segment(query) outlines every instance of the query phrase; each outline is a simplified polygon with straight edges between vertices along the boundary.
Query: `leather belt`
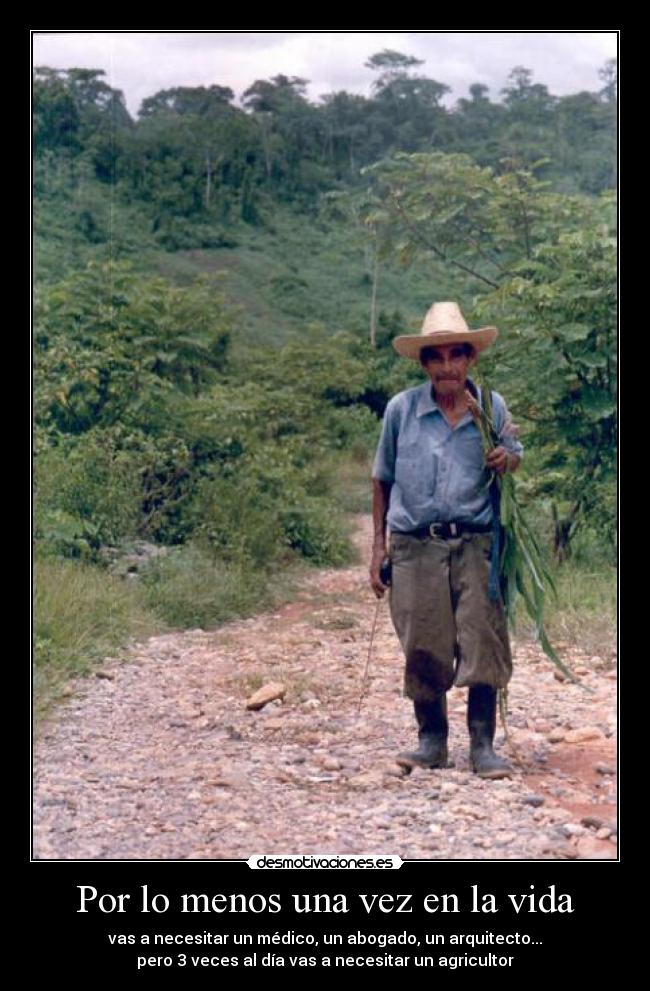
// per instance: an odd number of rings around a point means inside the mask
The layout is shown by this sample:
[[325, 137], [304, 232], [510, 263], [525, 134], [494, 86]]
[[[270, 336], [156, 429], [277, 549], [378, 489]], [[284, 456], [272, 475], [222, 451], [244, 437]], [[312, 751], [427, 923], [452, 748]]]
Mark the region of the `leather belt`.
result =
[[453, 522], [433, 522], [424, 526], [411, 531], [392, 531], [401, 535], [406, 535], [421, 538], [429, 536], [447, 539], [458, 537], [465, 533], [488, 533], [492, 532], [492, 524], [482, 525], [469, 523]]

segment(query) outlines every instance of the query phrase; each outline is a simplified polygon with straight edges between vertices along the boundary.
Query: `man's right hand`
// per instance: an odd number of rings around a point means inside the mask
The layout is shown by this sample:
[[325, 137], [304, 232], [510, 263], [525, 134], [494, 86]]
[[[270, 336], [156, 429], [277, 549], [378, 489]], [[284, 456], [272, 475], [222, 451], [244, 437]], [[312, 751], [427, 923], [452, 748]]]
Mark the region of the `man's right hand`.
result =
[[369, 570], [371, 586], [377, 598], [381, 598], [385, 593], [387, 586], [381, 581], [380, 572], [382, 563], [387, 555], [386, 546], [386, 520], [390, 499], [392, 483], [373, 478], [372, 501], [373, 531], [372, 558]]
[[371, 586], [377, 598], [382, 598], [386, 591], [388, 586], [384, 585], [380, 577], [380, 571], [382, 563], [386, 556], [386, 548], [383, 546], [374, 546], [369, 572]]

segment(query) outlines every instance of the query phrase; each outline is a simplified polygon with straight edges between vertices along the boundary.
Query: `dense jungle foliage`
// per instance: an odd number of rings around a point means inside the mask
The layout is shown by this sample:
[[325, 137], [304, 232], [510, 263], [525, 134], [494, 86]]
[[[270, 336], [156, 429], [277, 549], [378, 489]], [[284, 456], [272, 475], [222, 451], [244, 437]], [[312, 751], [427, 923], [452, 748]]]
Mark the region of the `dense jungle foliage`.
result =
[[[310, 103], [304, 79], [281, 75], [253, 82], [240, 100], [225, 86], [165, 89], [144, 100], [135, 121], [100, 70], [37, 68], [34, 81], [34, 326], [36, 653], [37, 683], [50, 684], [53, 667], [75, 672], [130, 633], [163, 623], [204, 626], [267, 603], [283, 586], [278, 576], [297, 563], [340, 564], [350, 559], [344, 511], [368, 505], [356, 493], [365, 480], [383, 409], [391, 394], [421, 380], [418, 367], [395, 356], [390, 340], [398, 333], [418, 332], [424, 312], [435, 299], [458, 299], [471, 325], [497, 323], [500, 342], [483, 360], [491, 382], [508, 400], [528, 451], [518, 484], [550, 555], [605, 567], [615, 562], [616, 504], [616, 66], [606, 63], [600, 91], [556, 98], [523, 67], [514, 68], [498, 103], [477, 83], [449, 110], [440, 103], [449, 87], [420, 75], [417, 59], [385, 50], [366, 62], [375, 79], [371, 98], [337, 92]], [[118, 562], [141, 542], [157, 551], [131, 582], [120, 575]], [[80, 629], [82, 612], [92, 627]]]

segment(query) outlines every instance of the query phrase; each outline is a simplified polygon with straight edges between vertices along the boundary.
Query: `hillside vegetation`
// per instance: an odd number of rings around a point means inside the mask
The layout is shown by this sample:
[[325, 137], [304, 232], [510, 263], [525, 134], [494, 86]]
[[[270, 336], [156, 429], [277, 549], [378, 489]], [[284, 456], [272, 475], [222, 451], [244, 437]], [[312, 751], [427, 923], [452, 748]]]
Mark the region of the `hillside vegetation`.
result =
[[506, 395], [528, 451], [518, 484], [531, 520], [560, 572], [572, 618], [581, 612], [580, 574], [598, 575], [605, 593], [583, 607], [612, 624], [615, 526], [616, 395], [615, 66], [605, 66], [602, 92], [555, 98], [522, 67], [514, 68], [501, 102], [493, 103], [479, 84], [449, 112], [439, 102], [447, 87], [419, 75], [415, 59], [385, 51], [368, 60], [377, 77], [371, 99], [337, 93], [314, 105], [305, 98], [305, 80], [282, 76], [252, 83], [239, 109], [227, 87], [168, 89], [145, 100], [135, 122], [100, 71], [36, 69], [34, 89], [34, 251], [36, 690], [45, 708], [67, 678], [137, 634], [169, 626], [207, 626], [255, 610], [289, 594], [293, 574], [310, 565], [340, 565], [351, 559], [345, 513], [366, 509], [369, 464], [385, 403], [394, 392], [420, 381], [419, 369], [395, 355], [390, 342], [397, 333], [418, 332], [423, 314], [434, 299], [458, 299], [471, 323], [498, 323], [500, 342], [482, 362], [493, 386]]

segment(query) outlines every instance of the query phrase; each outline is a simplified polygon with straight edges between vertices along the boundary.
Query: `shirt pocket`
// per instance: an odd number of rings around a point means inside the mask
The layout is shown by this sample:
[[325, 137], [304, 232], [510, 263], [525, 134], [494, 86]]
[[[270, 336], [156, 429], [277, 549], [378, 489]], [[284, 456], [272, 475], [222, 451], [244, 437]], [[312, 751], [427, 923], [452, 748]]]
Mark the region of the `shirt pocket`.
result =
[[464, 428], [457, 438], [457, 452], [460, 463], [472, 471], [481, 472], [485, 467], [485, 459], [483, 451], [483, 445], [480, 433], [476, 426]]
[[411, 443], [399, 446], [395, 468], [395, 481], [402, 491], [407, 501], [416, 503], [426, 501], [433, 496], [437, 479], [438, 457], [428, 446]]

